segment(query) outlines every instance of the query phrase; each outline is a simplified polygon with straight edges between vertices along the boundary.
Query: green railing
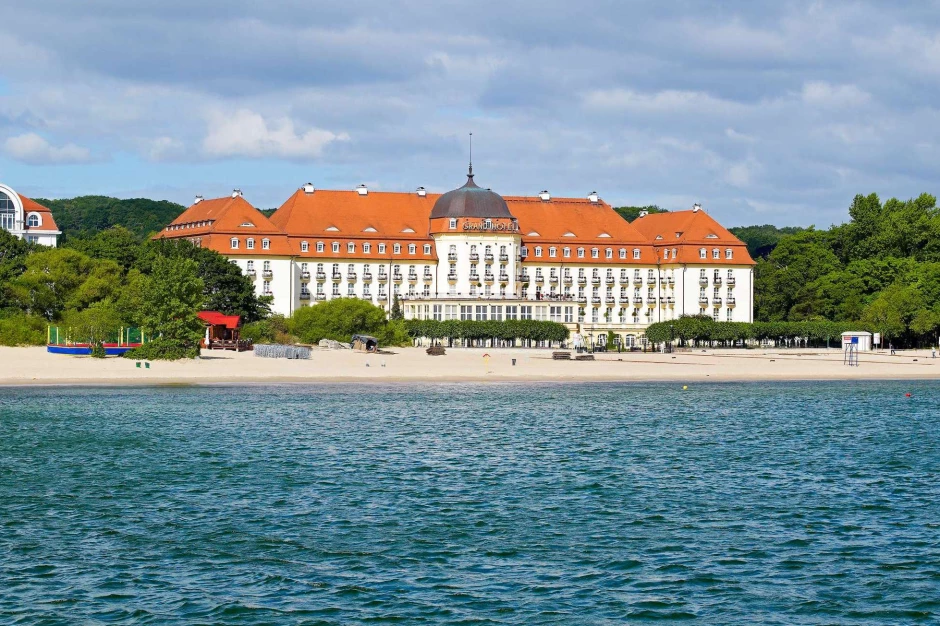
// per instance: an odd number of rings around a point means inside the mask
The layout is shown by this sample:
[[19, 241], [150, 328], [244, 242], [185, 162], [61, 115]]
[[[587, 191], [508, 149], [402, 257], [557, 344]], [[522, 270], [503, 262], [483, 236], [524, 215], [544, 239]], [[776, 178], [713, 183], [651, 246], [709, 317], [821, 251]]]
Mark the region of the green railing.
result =
[[[115, 344], [121, 346], [141, 344], [146, 343], [150, 338], [141, 329], [134, 327], [122, 327], [106, 334], [102, 343]], [[49, 326], [47, 332], [47, 345], [68, 345], [89, 343], [89, 339], [74, 329], [60, 326]]]

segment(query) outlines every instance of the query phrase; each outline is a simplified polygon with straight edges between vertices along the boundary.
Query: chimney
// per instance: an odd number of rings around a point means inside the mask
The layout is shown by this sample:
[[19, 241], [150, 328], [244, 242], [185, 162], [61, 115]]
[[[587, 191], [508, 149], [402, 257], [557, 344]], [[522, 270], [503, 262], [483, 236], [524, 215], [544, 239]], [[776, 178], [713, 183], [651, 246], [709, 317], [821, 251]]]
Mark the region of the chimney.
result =
[[427, 193], [425, 188], [422, 186], [417, 188], [416, 193], [419, 197], [426, 197]]
[[314, 193], [315, 189], [311, 182], [307, 182], [309, 183], [304, 184], [302, 188], [303, 192], [306, 194], [310, 194]]
[[203, 199], [204, 199], [202, 195], [196, 195], [193, 203], [194, 205], [199, 203], [203, 201]]
[[702, 208], [700, 204], [699, 203], [695, 203], [694, 205], [693, 203], [692, 211], [695, 213], [699, 212]]
[[544, 202], [550, 201], [551, 197], [550, 193], [546, 190], [542, 190], [539, 194], [540, 199]]
[[233, 198], [242, 197], [243, 195], [241, 190], [237, 188], [233, 190], [231, 197]]
[[361, 184], [356, 188], [356, 192], [361, 196], [366, 196], [368, 193], [368, 189], [366, 185], [365, 184]]
[[592, 191], [588, 196], [589, 201], [592, 203], [598, 203], [599, 199], [598, 193], [596, 191]]

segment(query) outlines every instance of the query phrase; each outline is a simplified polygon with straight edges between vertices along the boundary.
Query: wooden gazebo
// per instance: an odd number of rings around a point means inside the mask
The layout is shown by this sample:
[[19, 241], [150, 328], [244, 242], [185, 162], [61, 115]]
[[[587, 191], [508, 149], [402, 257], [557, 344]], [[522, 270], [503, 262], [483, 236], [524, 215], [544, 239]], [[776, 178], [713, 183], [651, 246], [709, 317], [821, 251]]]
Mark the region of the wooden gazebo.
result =
[[202, 311], [197, 315], [206, 324], [206, 332], [201, 347], [211, 350], [215, 349], [239, 351], [252, 350], [252, 342], [240, 340], [240, 332], [241, 320], [239, 315], [228, 315], [215, 311]]

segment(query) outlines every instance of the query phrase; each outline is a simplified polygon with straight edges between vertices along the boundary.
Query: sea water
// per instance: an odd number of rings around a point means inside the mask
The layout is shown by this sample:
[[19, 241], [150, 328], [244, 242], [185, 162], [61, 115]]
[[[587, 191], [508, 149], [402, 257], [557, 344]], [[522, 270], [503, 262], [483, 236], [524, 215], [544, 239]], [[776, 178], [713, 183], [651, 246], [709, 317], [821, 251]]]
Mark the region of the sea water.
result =
[[0, 624], [615, 624], [678, 620], [704, 624], [894, 624], [935, 622], [940, 614], [940, 391], [935, 383], [817, 383], [783, 384], [628, 384], [503, 384], [222, 386], [191, 388], [0, 388]]

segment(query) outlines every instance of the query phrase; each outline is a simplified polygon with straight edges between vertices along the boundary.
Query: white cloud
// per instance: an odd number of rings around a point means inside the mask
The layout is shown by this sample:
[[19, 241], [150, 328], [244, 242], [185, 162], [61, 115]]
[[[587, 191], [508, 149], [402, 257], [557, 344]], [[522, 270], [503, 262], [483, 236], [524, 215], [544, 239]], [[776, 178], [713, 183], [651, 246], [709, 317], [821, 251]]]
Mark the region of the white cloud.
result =
[[741, 108], [740, 104], [711, 96], [705, 92], [676, 90], [665, 90], [653, 93], [645, 93], [619, 88], [591, 91], [585, 97], [585, 104], [589, 107], [598, 109], [619, 110], [637, 112], [660, 112], [664, 113], [687, 112], [712, 113], [729, 113]]
[[816, 106], [829, 107], [847, 107], [863, 105], [870, 101], [872, 95], [852, 84], [834, 85], [824, 81], [812, 81], [804, 83], [801, 96], [804, 103]]
[[271, 120], [267, 120], [260, 114], [247, 109], [241, 109], [232, 114], [217, 111], [210, 113], [208, 121], [208, 133], [203, 142], [203, 149], [206, 154], [213, 157], [225, 157], [240, 156], [256, 158], [271, 157], [292, 159], [321, 157], [325, 147], [335, 141], [343, 141], [349, 138], [346, 133], [334, 133], [327, 130], [312, 128], [301, 134], [295, 130], [294, 122], [288, 117]]
[[14, 159], [33, 165], [42, 165], [76, 163], [83, 163], [92, 160], [90, 150], [72, 143], [68, 143], [60, 147], [53, 146], [43, 137], [35, 133], [26, 133], [21, 135], [8, 138], [4, 144], [4, 151]]

